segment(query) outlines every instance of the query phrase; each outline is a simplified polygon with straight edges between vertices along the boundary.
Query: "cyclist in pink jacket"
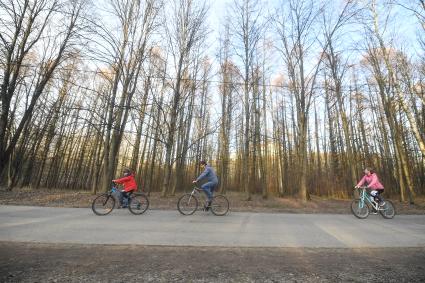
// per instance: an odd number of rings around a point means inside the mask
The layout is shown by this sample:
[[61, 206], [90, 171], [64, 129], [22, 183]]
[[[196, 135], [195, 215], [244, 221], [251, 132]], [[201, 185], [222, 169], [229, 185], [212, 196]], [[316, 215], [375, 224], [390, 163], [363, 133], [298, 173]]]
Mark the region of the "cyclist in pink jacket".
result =
[[380, 182], [377, 175], [372, 169], [368, 168], [367, 167], [364, 171], [365, 175], [363, 177], [355, 187], [356, 188], [358, 188], [362, 186], [367, 185], [367, 188], [371, 189], [371, 190], [370, 194], [374, 197], [379, 200], [379, 206], [383, 206], [385, 203], [380, 195], [384, 192], [384, 188], [382, 184]]

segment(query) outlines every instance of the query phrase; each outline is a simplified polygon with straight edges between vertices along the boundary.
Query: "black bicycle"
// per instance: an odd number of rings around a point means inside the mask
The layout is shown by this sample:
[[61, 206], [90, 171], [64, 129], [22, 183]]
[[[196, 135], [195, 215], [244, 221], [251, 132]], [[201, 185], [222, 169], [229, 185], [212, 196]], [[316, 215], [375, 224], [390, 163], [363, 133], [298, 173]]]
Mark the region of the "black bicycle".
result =
[[[177, 208], [180, 213], [184, 215], [191, 215], [198, 209], [200, 202], [198, 199], [200, 194], [200, 198], [203, 200], [204, 206], [203, 204], [202, 210], [206, 211], [208, 202], [202, 189], [195, 185], [191, 193], [183, 194], [179, 199], [177, 203]], [[229, 201], [225, 196], [221, 195], [217, 195], [213, 197], [211, 202], [210, 209], [213, 214], [219, 216], [223, 216], [227, 214], [229, 210]]]
[[[93, 200], [92, 205], [92, 209], [95, 214], [101, 216], [106, 215], [112, 212], [115, 207], [116, 202], [119, 202], [116, 197], [116, 194], [119, 192], [116, 183], [112, 183], [112, 187], [110, 191], [102, 194], [98, 196]], [[146, 195], [142, 193], [132, 193], [132, 192], [128, 194], [128, 208], [131, 213], [136, 215], [140, 215], [144, 213], [148, 209], [149, 205], [149, 201]]]

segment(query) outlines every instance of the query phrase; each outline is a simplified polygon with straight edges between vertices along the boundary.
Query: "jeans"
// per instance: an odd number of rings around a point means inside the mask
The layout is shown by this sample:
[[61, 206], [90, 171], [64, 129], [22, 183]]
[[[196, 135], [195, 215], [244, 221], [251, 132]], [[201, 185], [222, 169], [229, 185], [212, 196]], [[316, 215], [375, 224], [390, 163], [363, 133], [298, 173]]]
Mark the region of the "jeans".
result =
[[120, 194], [119, 199], [120, 203], [123, 207], [127, 207], [128, 206], [129, 196], [131, 192], [129, 192], [121, 191]]
[[207, 182], [201, 186], [202, 190], [204, 190], [207, 196], [209, 203], [212, 200], [213, 196], [213, 192], [215, 188], [217, 185], [217, 183], [211, 182]]

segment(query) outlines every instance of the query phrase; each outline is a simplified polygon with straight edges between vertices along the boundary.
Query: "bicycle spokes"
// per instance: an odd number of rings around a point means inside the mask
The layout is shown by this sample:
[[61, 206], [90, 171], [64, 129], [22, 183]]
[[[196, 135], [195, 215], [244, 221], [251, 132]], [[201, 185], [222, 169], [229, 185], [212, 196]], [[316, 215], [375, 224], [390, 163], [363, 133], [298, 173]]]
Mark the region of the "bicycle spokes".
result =
[[177, 207], [179, 212], [184, 215], [190, 215], [194, 213], [197, 210], [198, 206], [198, 201], [196, 197], [192, 194], [185, 194], [178, 200]]
[[103, 194], [98, 196], [93, 200], [92, 205], [92, 209], [95, 214], [100, 215], [106, 215], [110, 213], [114, 208], [115, 204], [115, 199], [111, 196], [108, 194]]
[[135, 194], [130, 198], [128, 207], [131, 213], [138, 215], [142, 214], [148, 209], [149, 205], [149, 201], [147, 197], [143, 194]]
[[369, 214], [369, 209], [367, 204], [361, 199], [355, 199], [351, 204], [351, 210], [353, 214], [357, 217], [362, 219], [367, 217]]

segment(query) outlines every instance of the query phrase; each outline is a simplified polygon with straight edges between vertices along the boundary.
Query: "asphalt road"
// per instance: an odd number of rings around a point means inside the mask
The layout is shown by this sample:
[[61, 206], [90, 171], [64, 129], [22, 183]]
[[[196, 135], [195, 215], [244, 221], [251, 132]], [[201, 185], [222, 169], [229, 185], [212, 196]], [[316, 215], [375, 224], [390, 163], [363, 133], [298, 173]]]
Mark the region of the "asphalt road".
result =
[[351, 215], [311, 214], [240, 213], [230, 212], [227, 216], [221, 217], [200, 211], [191, 216], [182, 216], [177, 211], [148, 210], [145, 214], [138, 216], [133, 215], [127, 210], [115, 210], [108, 216], [97, 216], [88, 208], [61, 208], [14, 206], [0, 206], [0, 242], [27, 242], [69, 244], [106, 244], [160, 246], [228, 247], [274, 247], [289, 248], [293, 247], [314, 248], [363, 248], [372, 247], [376, 248], [403, 247], [425, 247], [425, 217], [421, 215], [398, 215], [392, 220], [383, 219], [380, 215], [370, 215], [366, 220], [360, 220]]

